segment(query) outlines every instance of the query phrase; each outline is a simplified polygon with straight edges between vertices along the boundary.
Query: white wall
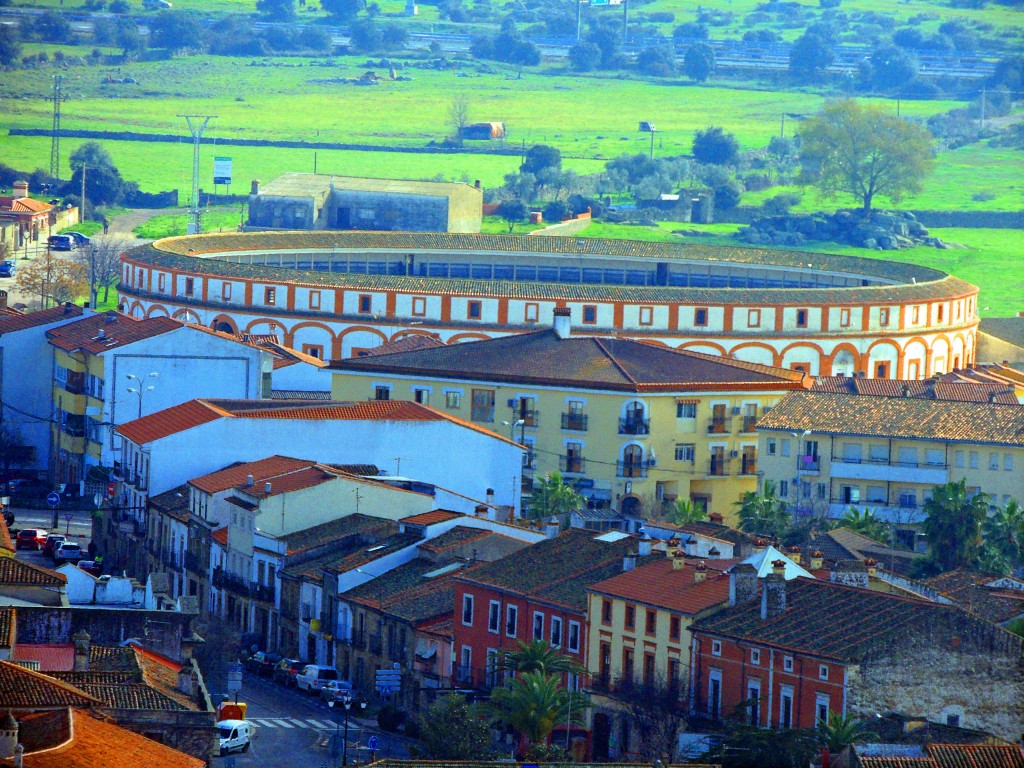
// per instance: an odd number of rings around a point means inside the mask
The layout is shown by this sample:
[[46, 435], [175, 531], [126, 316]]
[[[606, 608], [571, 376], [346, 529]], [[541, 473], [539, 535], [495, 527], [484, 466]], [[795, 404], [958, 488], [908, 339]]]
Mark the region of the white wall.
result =
[[[272, 390], [288, 390], [326, 392], [331, 392], [331, 377], [326, 367], [320, 367], [304, 362], [298, 362], [272, 371]], [[325, 350], [325, 354], [330, 357], [330, 347], [329, 343]]]

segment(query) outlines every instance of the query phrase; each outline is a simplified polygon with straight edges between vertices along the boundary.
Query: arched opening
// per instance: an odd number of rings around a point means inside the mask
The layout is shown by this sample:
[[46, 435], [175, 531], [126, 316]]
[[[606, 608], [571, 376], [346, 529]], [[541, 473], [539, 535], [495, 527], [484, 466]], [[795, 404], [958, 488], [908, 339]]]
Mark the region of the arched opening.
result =
[[632, 494], [623, 498], [620, 503], [620, 512], [623, 516], [632, 517], [640, 516], [642, 505], [640, 499]]
[[649, 422], [646, 416], [646, 409], [644, 404], [639, 401], [632, 401], [627, 403], [623, 411], [623, 415], [620, 421], [619, 434], [644, 435], [649, 434]]
[[622, 459], [620, 463], [620, 476], [628, 478], [643, 477], [645, 473], [643, 447], [639, 445], [630, 444], [624, 447], [622, 453]]

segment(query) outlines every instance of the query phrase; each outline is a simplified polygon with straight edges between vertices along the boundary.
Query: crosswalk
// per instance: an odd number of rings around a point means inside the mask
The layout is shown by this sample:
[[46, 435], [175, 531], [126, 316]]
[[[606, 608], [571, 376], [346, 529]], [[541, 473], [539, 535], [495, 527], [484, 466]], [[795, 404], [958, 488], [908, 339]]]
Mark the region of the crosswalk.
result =
[[292, 729], [334, 730], [337, 727], [331, 723], [312, 719], [286, 718], [250, 718], [247, 719], [258, 727]]

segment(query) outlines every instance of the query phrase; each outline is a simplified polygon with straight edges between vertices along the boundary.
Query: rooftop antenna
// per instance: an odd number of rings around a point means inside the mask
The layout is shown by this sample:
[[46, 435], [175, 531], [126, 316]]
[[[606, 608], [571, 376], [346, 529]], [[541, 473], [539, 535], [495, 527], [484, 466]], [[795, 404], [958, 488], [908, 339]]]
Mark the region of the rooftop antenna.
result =
[[[62, 75], [58, 74], [54, 76], [52, 101], [53, 105], [53, 114], [51, 138], [50, 176], [59, 180], [60, 166], [60, 154], [61, 104], [62, 96], [61, 91]], [[84, 206], [81, 217], [84, 218]]]
[[192, 198], [188, 214], [189, 219], [187, 227], [187, 234], [197, 234], [202, 231], [201, 224], [202, 211], [199, 202], [200, 147], [202, 136], [210, 120], [216, 118], [216, 115], [186, 115], [177, 115], [185, 119], [193, 138]]

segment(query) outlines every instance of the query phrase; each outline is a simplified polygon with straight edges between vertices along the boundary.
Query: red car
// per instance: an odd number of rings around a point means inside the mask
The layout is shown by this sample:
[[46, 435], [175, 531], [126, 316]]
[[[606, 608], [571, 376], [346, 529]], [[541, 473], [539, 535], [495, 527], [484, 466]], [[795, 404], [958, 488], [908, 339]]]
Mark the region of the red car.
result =
[[17, 534], [16, 545], [16, 549], [27, 549], [40, 550], [46, 540], [47, 535], [47, 531], [39, 529], [23, 529]]

